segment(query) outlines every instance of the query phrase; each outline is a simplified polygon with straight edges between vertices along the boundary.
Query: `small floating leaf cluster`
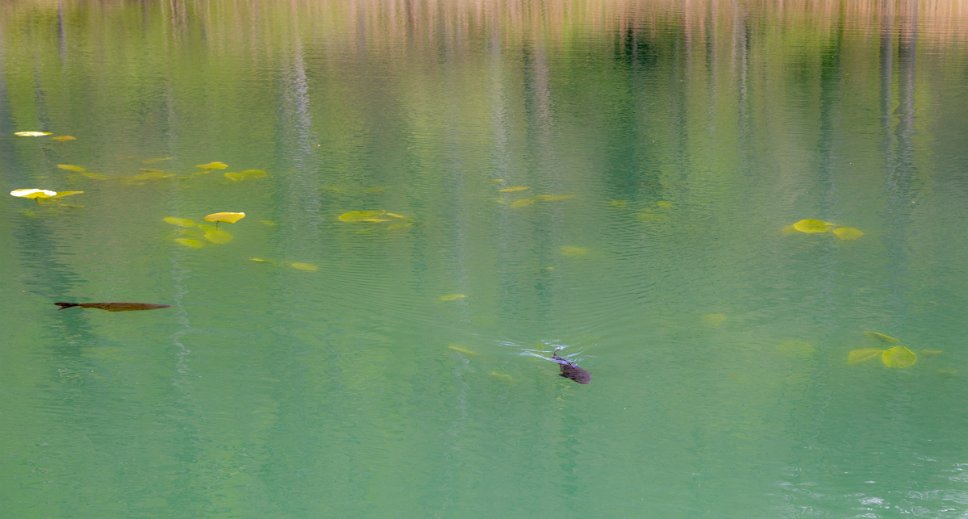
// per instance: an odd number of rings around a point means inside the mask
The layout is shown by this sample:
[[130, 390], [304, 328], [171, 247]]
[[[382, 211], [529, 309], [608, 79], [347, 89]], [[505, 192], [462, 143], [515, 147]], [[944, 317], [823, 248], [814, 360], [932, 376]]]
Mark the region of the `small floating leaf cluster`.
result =
[[847, 241], [855, 240], [865, 235], [861, 230], [854, 227], [842, 226], [833, 223], [818, 219], [801, 219], [786, 227], [782, 230], [787, 234], [797, 232], [805, 234], [819, 234], [830, 233], [839, 239]]
[[[867, 347], [854, 349], [848, 353], [847, 362], [851, 365], [863, 363], [878, 358], [885, 367], [902, 369], [914, 366], [918, 361], [918, 355], [908, 347], [901, 344], [900, 340], [884, 333], [873, 331], [864, 332], [868, 337], [886, 347]], [[928, 356], [940, 354], [940, 350], [925, 350], [921, 353]]]
[[204, 224], [188, 218], [169, 216], [162, 218], [164, 222], [179, 228], [172, 240], [179, 245], [191, 248], [200, 248], [205, 247], [207, 243], [216, 244], [225, 244], [230, 242], [235, 238], [232, 234], [219, 228], [218, 224], [222, 222], [232, 224], [245, 217], [245, 212], [219, 212], [206, 215], [202, 218], [206, 222], [214, 223], [215, 225]]

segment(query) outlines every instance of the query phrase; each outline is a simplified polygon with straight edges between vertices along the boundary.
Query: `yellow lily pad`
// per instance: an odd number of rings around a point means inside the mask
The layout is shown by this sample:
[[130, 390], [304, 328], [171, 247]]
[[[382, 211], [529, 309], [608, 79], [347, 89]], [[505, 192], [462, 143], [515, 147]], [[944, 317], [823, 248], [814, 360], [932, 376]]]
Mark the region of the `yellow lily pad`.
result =
[[50, 140], [58, 142], [64, 142], [77, 140], [77, 138], [73, 136], [69, 135], [57, 135], [59, 136], [54, 136], [50, 138]]
[[197, 226], [197, 223], [191, 219], [171, 216], [167, 216], [162, 219], [166, 223], [180, 227], [187, 228], [193, 227]]
[[590, 251], [588, 248], [580, 246], [571, 245], [567, 245], [559, 248], [559, 252], [564, 256], [575, 257], [583, 256], [587, 255]]
[[218, 170], [227, 169], [228, 165], [226, 163], [218, 161], [214, 161], [208, 163], [196, 165], [195, 167], [206, 170]]
[[205, 243], [197, 239], [192, 238], [180, 237], [173, 240], [175, 242], [186, 247], [198, 249], [205, 247]]
[[57, 192], [55, 196], [51, 197], [53, 199], [58, 199], [70, 196], [72, 196], [85, 193], [81, 190], [70, 190], [68, 191], [63, 191]]
[[450, 302], [463, 300], [468, 297], [464, 294], [458, 293], [453, 293], [449, 294], [445, 294], [438, 297], [437, 300], [441, 302]]
[[862, 348], [853, 350], [848, 353], [847, 364], [852, 365], [868, 361], [881, 356], [884, 350], [877, 348]]
[[884, 350], [881, 356], [881, 360], [884, 365], [890, 368], [907, 368], [913, 366], [917, 361], [917, 355], [911, 350], [904, 346], [899, 345]]
[[309, 272], [314, 272], [318, 270], [318, 266], [312, 263], [304, 262], [292, 262], [288, 265], [295, 269], [304, 271]]
[[527, 186], [511, 186], [505, 188], [499, 189], [499, 192], [504, 193], [512, 193], [525, 191], [531, 188]]
[[829, 231], [835, 226], [832, 223], [817, 219], [802, 219], [792, 224], [794, 230], [803, 233], [824, 233]]
[[215, 228], [213, 229], [206, 229], [203, 236], [208, 241], [215, 244], [225, 244], [231, 242], [234, 237], [232, 234], [222, 229]]
[[875, 331], [865, 331], [864, 334], [882, 343], [889, 344], [896, 344], [900, 342], [899, 339], [883, 333]]
[[57, 164], [56, 167], [63, 170], [75, 172], [83, 172], [87, 170], [85, 167], [77, 165], [69, 164]]
[[388, 217], [390, 215], [384, 210], [357, 210], [355, 211], [350, 211], [340, 214], [338, 218], [340, 221], [348, 223], [377, 223], [391, 221]]
[[243, 212], [216, 212], [204, 216], [203, 219], [208, 222], [215, 222], [234, 223], [242, 219], [247, 215]]
[[839, 239], [848, 241], [857, 239], [863, 236], [865, 234], [860, 230], [853, 227], [837, 227], [832, 230], [832, 233]]
[[15, 197], [38, 200], [41, 199], [52, 198], [56, 196], [57, 192], [49, 190], [34, 188], [26, 188], [22, 189], [15, 189], [10, 191], [10, 195]]
[[26, 137], [42, 137], [52, 135], [52, 132], [36, 131], [18, 131], [13, 133], [15, 136]]

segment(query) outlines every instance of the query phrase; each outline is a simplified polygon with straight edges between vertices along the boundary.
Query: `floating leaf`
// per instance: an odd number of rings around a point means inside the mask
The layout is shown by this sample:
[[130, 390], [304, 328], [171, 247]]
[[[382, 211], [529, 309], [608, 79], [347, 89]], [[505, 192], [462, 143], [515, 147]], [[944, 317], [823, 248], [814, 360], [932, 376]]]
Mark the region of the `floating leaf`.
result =
[[911, 350], [904, 346], [899, 345], [884, 350], [881, 356], [881, 360], [884, 365], [890, 368], [907, 368], [913, 366], [917, 361], [917, 355]]
[[532, 205], [537, 201], [533, 198], [523, 198], [525, 199], [520, 199], [512, 201], [509, 205], [509, 207], [514, 208], [520, 208], [527, 207]]
[[463, 345], [455, 343], [450, 343], [447, 345], [448, 349], [470, 356], [475, 356], [479, 354], [477, 352], [470, 349]]
[[884, 350], [877, 348], [862, 348], [853, 350], [848, 353], [847, 363], [850, 365], [861, 363], [881, 356]]
[[58, 142], [62, 142], [71, 141], [77, 140], [77, 138], [73, 136], [69, 135], [57, 135], [59, 136], [54, 136], [50, 138], [50, 140]]
[[292, 262], [288, 265], [295, 269], [304, 271], [309, 272], [314, 272], [318, 270], [318, 266], [312, 263], [304, 262]]
[[896, 344], [900, 342], [899, 339], [880, 332], [874, 331], [864, 331], [865, 335], [872, 338], [877, 340], [882, 343], [889, 344]]
[[504, 193], [509, 193], [520, 192], [525, 191], [531, 188], [527, 186], [511, 186], [505, 188], [499, 189], [499, 192]]
[[570, 200], [575, 198], [576, 195], [572, 194], [543, 194], [535, 196], [536, 201], [547, 202], [557, 202]]
[[357, 210], [355, 211], [349, 211], [341, 214], [338, 218], [340, 221], [348, 223], [377, 223], [390, 221], [389, 218], [389, 214], [384, 210]]
[[588, 248], [579, 246], [570, 245], [566, 245], [559, 248], [560, 253], [565, 256], [574, 257], [583, 256], [587, 255], [590, 251]]
[[833, 228], [834, 224], [818, 219], [802, 219], [792, 224], [793, 229], [802, 233], [822, 233], [830, 231]]
[[832, 230], [832, 232], [838, 239], [845, 240], [855, 240], [863, 236], [865, 234], [860, 230], [853, 227], [837, 227]]
[[209, 163], [196, 165], [195, 167], [206, 170], [219, 170], [226, 169], [229, 167], [226, 163], [218, 161], [214, 161]]
[[69, 164], [57, 164], [56, 167], [63, 170], [75, 172], [85, 172], [86, 168], [82, 166]]
[[166, 223], [180, 227], [187, 228], [193, 227], [197, 226], [197, 223], [191, 219], [171, 216], [167, 216], [162, 219]]
[[72, 196], [85, 193], [84, 191], [78, 190], [71, 190], [67, 191], [63, 191], [57, 192], [55, 196], [51, 197], [53, 199], [58, 199], [70, 196]]
[[14, 189], [9, 194], [15, 197], [38, 200], [41, 199], [52, 198], [56, 196], [57, 192], [50, 190], [31, 188], [26, 188], [22, 189]]
[[468, 297], [464, 294], [458, 293], [453, 293], [449, 294], [445, 294], [438, 297], [437, 300], [441, 302], [450, 302], [463, 300]]
[[243, 212], [218, 212], [209, 214], [203, 217], [204, 220], [208, 222], [217, 222], [234, 223], [240, 220], [247, 215]]
[[208, 241], [215, 244], [225, 244], [231, 242], [234, 237], [231, 233], [217, 228], [211, 229], [212, 228], [204, 230], [204, 238]]
[[13, 133], [15, 136], [26, 137], [42, 137], [52, 135], [52, 132], [36, 131], [18, 131]]
[[205, 243], [197, 239], [191, 238], [179, 237], [181, 238], [175, 238], [173, 241], [181, 245], [191, 248], [199, 249], [205, 247]]

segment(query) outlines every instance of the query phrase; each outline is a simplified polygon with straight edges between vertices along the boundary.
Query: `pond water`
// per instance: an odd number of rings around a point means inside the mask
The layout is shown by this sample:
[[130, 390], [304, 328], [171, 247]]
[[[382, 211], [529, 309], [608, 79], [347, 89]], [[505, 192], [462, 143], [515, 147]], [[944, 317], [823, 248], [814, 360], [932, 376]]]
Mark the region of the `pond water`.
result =
[[[240, 1], [101, 2], [25, 0], [0, 3], [0, 327], [0, 501], [7, 517], [968, 517], [968, 321], [968, 2], [660, 2]], [[587, 386], [558, 376], [558, 365], [528, 354], [558, 348], [593, 375]], [[170, 308], [116, 313], [54, 306], [56, 301], [158, 303]], [[19, 187], [84, 192], [37, 202], [6, 195]], [[206, 224], [201, 217], [214, 212], [246, 212], [235, 224]]]

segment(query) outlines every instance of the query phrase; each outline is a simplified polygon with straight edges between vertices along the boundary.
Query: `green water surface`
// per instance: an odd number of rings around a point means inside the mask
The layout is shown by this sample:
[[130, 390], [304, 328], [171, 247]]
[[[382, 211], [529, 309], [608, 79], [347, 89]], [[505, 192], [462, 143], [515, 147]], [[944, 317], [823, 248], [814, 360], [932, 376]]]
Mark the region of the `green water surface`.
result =
[[[754, 2], [250, 1], [109, 2], [17, 0], [0, 5], [0, 516], [13, 518], [447, 517], [608, 518], [966, 517], [968, 505], [968, 2]], [[850, 351], [901, 344], [918, 355], [913, 366], [888, 368], [879, 356], [850, 365]], [[587, 386], [560, 377], [556, 364], [524, 354], [558, 347], [593, 375]], [[55, 301], [161, 303], [171, 308], [119, 313], [53, 306]], [[856, 240], [788, 228], [804, 218], [862, 231]], [[39, 203], [6, 195], [19, 187], [84, 193]], [[245, 219], [213, 229], [201, 217], [218, 211], [245, 211]], [[377, 211], [356, 222], [339, 220], [349, 211]], [[16, 131], [52, 132], [42, 137], [16, 137]]]

